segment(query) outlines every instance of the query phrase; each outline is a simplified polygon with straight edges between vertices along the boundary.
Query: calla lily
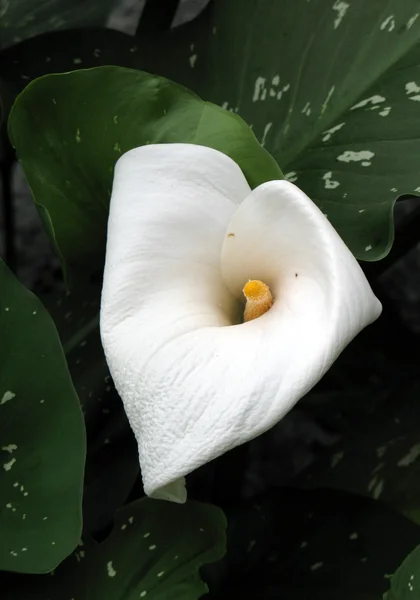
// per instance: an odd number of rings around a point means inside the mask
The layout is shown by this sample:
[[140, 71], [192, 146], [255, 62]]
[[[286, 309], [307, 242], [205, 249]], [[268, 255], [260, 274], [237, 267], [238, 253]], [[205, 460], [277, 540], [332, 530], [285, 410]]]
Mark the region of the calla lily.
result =
[[[296, 186], [284, 180], [267, 182], [252, 191], [238, 165], [226, 155], [208, 147], [186, 144], [162, 144], [139, 147], [124, 154], [116, 164], [110, 209], [101, 312], [101, 335], [109, 368], [137, 439], [145, 493], [152, 497], [181, 502], [186, 501], [185, 476], [203, 464], [273, 427], [320, 379], [347, 344], [367, 325], [380, 316], [381, 306], [354, 257], [319, 208]], [[249, 281], [248, 298], [257, 303], [266, 292], [265, 308], [244, 323], [244, 288]]]

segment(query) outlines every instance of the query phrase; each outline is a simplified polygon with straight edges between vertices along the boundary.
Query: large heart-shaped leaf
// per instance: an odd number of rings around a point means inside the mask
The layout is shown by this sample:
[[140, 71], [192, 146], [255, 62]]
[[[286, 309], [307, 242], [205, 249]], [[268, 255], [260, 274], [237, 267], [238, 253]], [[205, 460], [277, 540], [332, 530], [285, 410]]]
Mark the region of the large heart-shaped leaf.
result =
[[0, 48], [10, 46], [22, 40], [50, 30], [65, 29], [76, 27], [104, 24], [107, 17], [114, 4], [114, 0], [1, 0], [0, 5]]
[[85, 451], [85, 431], [78, 399], [69, 374], [58, 335], [52, 320], [39, 300], [19, 284], [4, 264], [0, 261], [0, 326], [1, 334], [0, 363], [0, 545], [0, 569], [32, 573], [42, 573], [52, 569], [76, 547], [81, 534], [81, 505]]
[[202, 100], [184, 88], [164, 79], [141, 72], [115, 67], [99, 67], [93, 69], [43, 77], [29, 84], [16, 100], [9, 119], [9, 130], [12, 143], [16, 149], [27, 179], [58, 251], [68, 264], [78, 265], [78, 271], [87, 265], [90, 272], [102, 268], [105, 246], [107, 215], [115, 161], [125, 152], [134, 147], [149, 143], [184, 142], [206, 145], [217, 149], [232, 157], [241, 167], [253, 187], [269, 179], [281, 178], [282, 174], [275, 161], [260, 145], [246, 124], [237, 116]]
[[366, 260], [380, 259], [389, 251], [393, 237], [392, 206], [398, 194], [419, 192], [420, 124], [418, 113], [420, 94], [420, 9], [418, 0], [348, 0], [276, 0], [225, 0], [213, 3], [196, 20], [154, 41], [160, 52], [143, 51], [142, 68], [168, 77], [191, 88], [203, 97], [240, 114], [253, 128], [257, 136], [276, 159], [290, 180], [294, 181], [317, 202], [358, 258]]
[[208, 590], [207, 585], [200, 579], [199, 570], [204, 564], [219, 560], [225, 554], [225, 534], [226, 522], [223, 512], [216, 507], [190, 501], [185, 505], [177, 505], [165, 502], [142, 499], [125, 507], [118, 513], [113, 531], [101, 545], [90, 541], [79, 548], [75, 554], [56, 570], [54, 577], [30, 578], [19, 580], [15, 577], [0, 580], [9, 600], [25, 600], [29, 597], [63, 600], [63, 593], [74, 600], [136, 600], [144, 598], [152, 600], [196, 600]]

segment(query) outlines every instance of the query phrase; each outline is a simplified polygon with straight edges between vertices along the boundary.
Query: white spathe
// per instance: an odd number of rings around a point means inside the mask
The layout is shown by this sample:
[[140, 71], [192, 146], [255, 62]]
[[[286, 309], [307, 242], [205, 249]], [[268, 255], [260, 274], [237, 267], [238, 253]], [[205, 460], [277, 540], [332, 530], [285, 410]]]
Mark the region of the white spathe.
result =
[[[185, 475], [234, 447], [251, 440], [276, 424], [322, 377], [347, 344], [367, 325], [380, 316], [381, 308], [355, 258], [317, 206], [298, 187], [284, 180], [268, 182], [251, 191], [239, 166], [227, 156], [208, 147], [186, 144], [164, 144], [139, 147], [124, 154], [116, 164], [110, 210], [101, 312], [101, 335], [110, 371], [138, 441], [141, 469], [146, 495], [183, 503], [186, 499]], [[269, 285], [275, 300], [271, 310], [255, 320], [241, 324], [243, 288], [248, 279], [259, 279]]]

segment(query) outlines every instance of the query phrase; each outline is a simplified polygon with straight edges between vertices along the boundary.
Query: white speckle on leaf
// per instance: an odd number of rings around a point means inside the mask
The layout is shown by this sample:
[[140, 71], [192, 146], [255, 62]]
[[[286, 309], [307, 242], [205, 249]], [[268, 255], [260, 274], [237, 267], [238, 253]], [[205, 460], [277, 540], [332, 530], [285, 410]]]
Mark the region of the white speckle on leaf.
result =
[[380, 480], [375, 486], [372, 493], [374, 499], [377, 500], [378, 500], [384, 488], [384, 480]]
[[306, 114], [306, 116], [309, 116], [311, 113], [310, 102], [307, 102], [303, 108], [301, 112], [303, 113], [301, 114]]
[[358, 213], [359, 212], [361, 214], [366, 210], [364, 209], [359, 209]]
[[349, 539], [353, 541], [358, 539], [358, 533], [356, 532], [352, 532], [354, 533], [350, 534]]
[[261, 144], [264, 148], [265, 145], [267, 136], [273, 124], [274, 123], [270, 122], [268, 123], [267, 123], [264, 129], [263, 135], [261, 140]]
[[150, 546], [149, 545], [149, 550], [154, 550], [156, 549], [156, 545], [154, 544]]
[[130, 516], [132, 517], [129, 517], [128, 522], [131, 524], [133, 524], [134, 520], [134, 517]]
[[13, 399], [16, 395], [16, 394], [10, 391], [6, 391], [0, 401], [0, 405], [2, 405]]
[[293, 183], [297, 181], [298, 177], [297, 178], [296, 172], [292, 171], [285, 174], [285, 179], [288, 181]]
[[82, 63], [82, 59], [80, 58], [74, 58], [73, 61], [74, 64], [80, 64]]
[[109, 577], [115, 577], [116, 575], [116, 570], [114, 569], [112, 561], [109, 561], [106, 566], [107, 566], [107, 572]]
[[409, 19], [406, 25], [407, 30], [409, 30], [413, 25], [419, 16], [420, 13], [416, 13]]
[[192, 54], [189, 58], [189, 63], [191, 68], [195, 68], [194, 67], [196, 63], [197, 58], [197, 54]]
[[352, 106], [350, 110], [354, 110], [356, 109], [365, 107], [370, 104], [371, 105], [375, 105], [380, 103], [385, 102], [386, 98], [382, 96], [378, 95], [374, 95], [359, 102], [353, 106]]
[[385, 106], [379, 113], [379, 115], [384, 117], [388, 116], [391, 110], [391, 106]]
[[164, 575], [164, 571], [162, 571], [158, 573], [157, 576], [158, 577], [160, 578], [161, 577]]
[[126, 523], [125, 525], [124, 523], [121, 527], [121, 530], [125, 530], [127, 527]]
[[416, 82], [412, 81], [411, 82], [407, 82], [405, 85], [405, 89], [407, 94], [418, 93], [420, 92], [420, 86], [417, 85]]
[[142, 598], [146, 596], [147, 592], [148, 591], [143, 590], [140, 594], [141, 599]]
[[266, 97], [266, 87], [265, 89], [266, 78], [259, 76], [258, 76], [255, 81], [254, 88], [253, 99], [252, 97], [253, 102], [264, 99], [264, 91]]
[[143, 537], [146, 538], [148, 538], [150, 536], [150, 532], [146, 532], [148, 533], [145, 533]]
[[337, 188], [340, 184], [338, 181], [334, 181], [331, 179], [332, 175], [332, 171], [325, 173], [322, 178], [324, 180], [326, 189], [333, 189]]
[[381, 23], [380, 28], [382, 31], [386, 31], [390, 32], [394, 30], [395, 28], [395, 22], [394, 15], [390, 15]]
[[9, 445], [1, 447], [1, 450], [6, 452], [11, 453], [19, 447], [15, 444], [9, 444]]
[[391, 190], [389, 191], [393, 192], [397, 192], [398, 190], [398, 189], [394, 187], [389, 189]]
[[418, 94], [420, 91], [420, 86], [417, 85], [416, 82], [412, 81], [405, 84], [405, 89], [407, 94], [417, 94], [409, 97], [409, 99], [415, 101], [419, 101], [420, 99], [420, 95]]
[[365, 247], [365, 251], [368, 251], [372, 250], [372, 245], [368, 245]]
[[329, 140], [335, 132], [341, 129], [345, 124], [345, 122], [343, 122], [323, 132], [323, 134], [322, 141], [325, 142]]
[[373, 158], [375, 154], [369, 150], [355, 151], [347, 150], [342, 154], [337, 157], [338, 161], [349, 163], [350, 162], [361, 162], [362, 166], [368, 166], [372, 163], [369, 162], [371, 158]]
[[[81, 141], [80, 130], [78, 127], [76, 130], [76, 134], [75, 138], [77, 143], [80, 143]], [[71, 317], [71, 313], [67, 313], [70, 315]], [[67, 318], [67, 315], [64, 317]]]
[[279, 85], [280, 81], [280, 75], [276, 74], [278, 75], [275, 75], [272, 79], [272, 85], [275, 86]]
[[315, 571], [323, 567], [323, 562], [318, 562], [316, 563], [315, 563], [310, 567], [311, 571]]
[[411, 448], [407, 454], [402, 458], [398, 461], [397, 465], [400, 467], [406, 467], [414, 463], [420, 455], [420, 444], [416, 444], [411, 447]]
[[5, 471], [10, 471], [13, 466], [16, 462], [16, 458], [14, 458], [9, 461], [9, 462], [3, 464], [3, 467]]
[[277, 100], [280, 100], [285, 92], [287, 92], [290, 88], [290, 84], [285, 84], [277, 93]]
[[345, 452], [341, 451], [336, 453], [332, 456], [331, 463], [331, 467], [333, 468], [337, 466], [344, 456], [344, 453]]
[[330, 89], [324, 102], [322, 105], [321, 110], [321, 114], [323, 114], [326, 110], [329, 102], [335, 90], [335, 86], [333, 85]]
[[335, 20], [334, 21], [334, 29], [337, 29], [346, 14], [347, 11], [350, 5], [347, 3], [343, 1], [337, 0], [333, 5], [332, 9], [337, 12], [337, 16]]

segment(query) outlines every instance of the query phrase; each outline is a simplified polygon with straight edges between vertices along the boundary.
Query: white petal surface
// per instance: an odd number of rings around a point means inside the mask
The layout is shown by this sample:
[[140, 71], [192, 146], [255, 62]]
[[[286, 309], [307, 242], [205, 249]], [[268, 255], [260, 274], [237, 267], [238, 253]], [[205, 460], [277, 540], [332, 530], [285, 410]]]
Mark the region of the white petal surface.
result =
[[236, 297], [241, 298], [244, 281], [259, 279], [269, 285], [275, 301], [271, 309], [261, 317], [241, 326], [253, 328], [259, 348], [253, 367], [254, 378], [248, 382], [249, 398], [259, 399], [261, 411], [253, 424], [255, 435], [261, 433], [276, 423], [325, 373], [348, 343], [366, 326], [380, 316], [382, 307], [372, 291], [357, 261], [318, 207], [298, 187], [287, 181], [273, 181], [262, 185], [251, 193], [236, 211], [229, 225], [222, 253], [222, 270], [226, 283]]
[[[160, 495], [166, 498], [183, 501], [186, 497], [182, 482], [177, 481], [178, 465], [174, 465], [174, 478], [166, 466], [166, 457], [184, 436], [185, 425], [194, 415], [180, 379], [188, 375], [195, 344], [188, 345], [187, 356], [178, 352], [179, 341], [204, 328], [220, 328], [231, 323], [237, 313], [237, 303], [222, 281], [220, 266], [220, 257], [227, 224], [239, 203], [251, 192], [239, 167], [227, 156], [209, 148], [186, 144], [164, 144], [140, 147], [123, 155], [116, 165], [109, 217], [106, 260], [101, 309], [101, 335], [108, 364], [138, 442], [143, 477], [146, 491], [151, 494], [164, 484], [166, 489]], [[170, 348], [175, 351], [168, 361], [165, 357]], [[205, 388], [204, 378], [199, 384]]]
[[[317, 207], [294, 185], [283, 181], [264, 184], [251, 193], [239, 168], [228, 158], [214, 150], [188, 145], [164, 145], [139, 148], [124, 155], [117, 164], [111, 203], [101, 316], [101, 333], [110, 370], [138, 440], [144, 487], [148, 495], [180, 501], [186, 500], [182, 477], [228, 450], [259, 435], [275, 424], [321, 377], [349, 341], [380, 314], [380, 306], [355, 259]], [[271, 286], [275, 304], [264, 316], [244, 324], [233, 325], [242, 288], [249, 279], [260, 279]]]

